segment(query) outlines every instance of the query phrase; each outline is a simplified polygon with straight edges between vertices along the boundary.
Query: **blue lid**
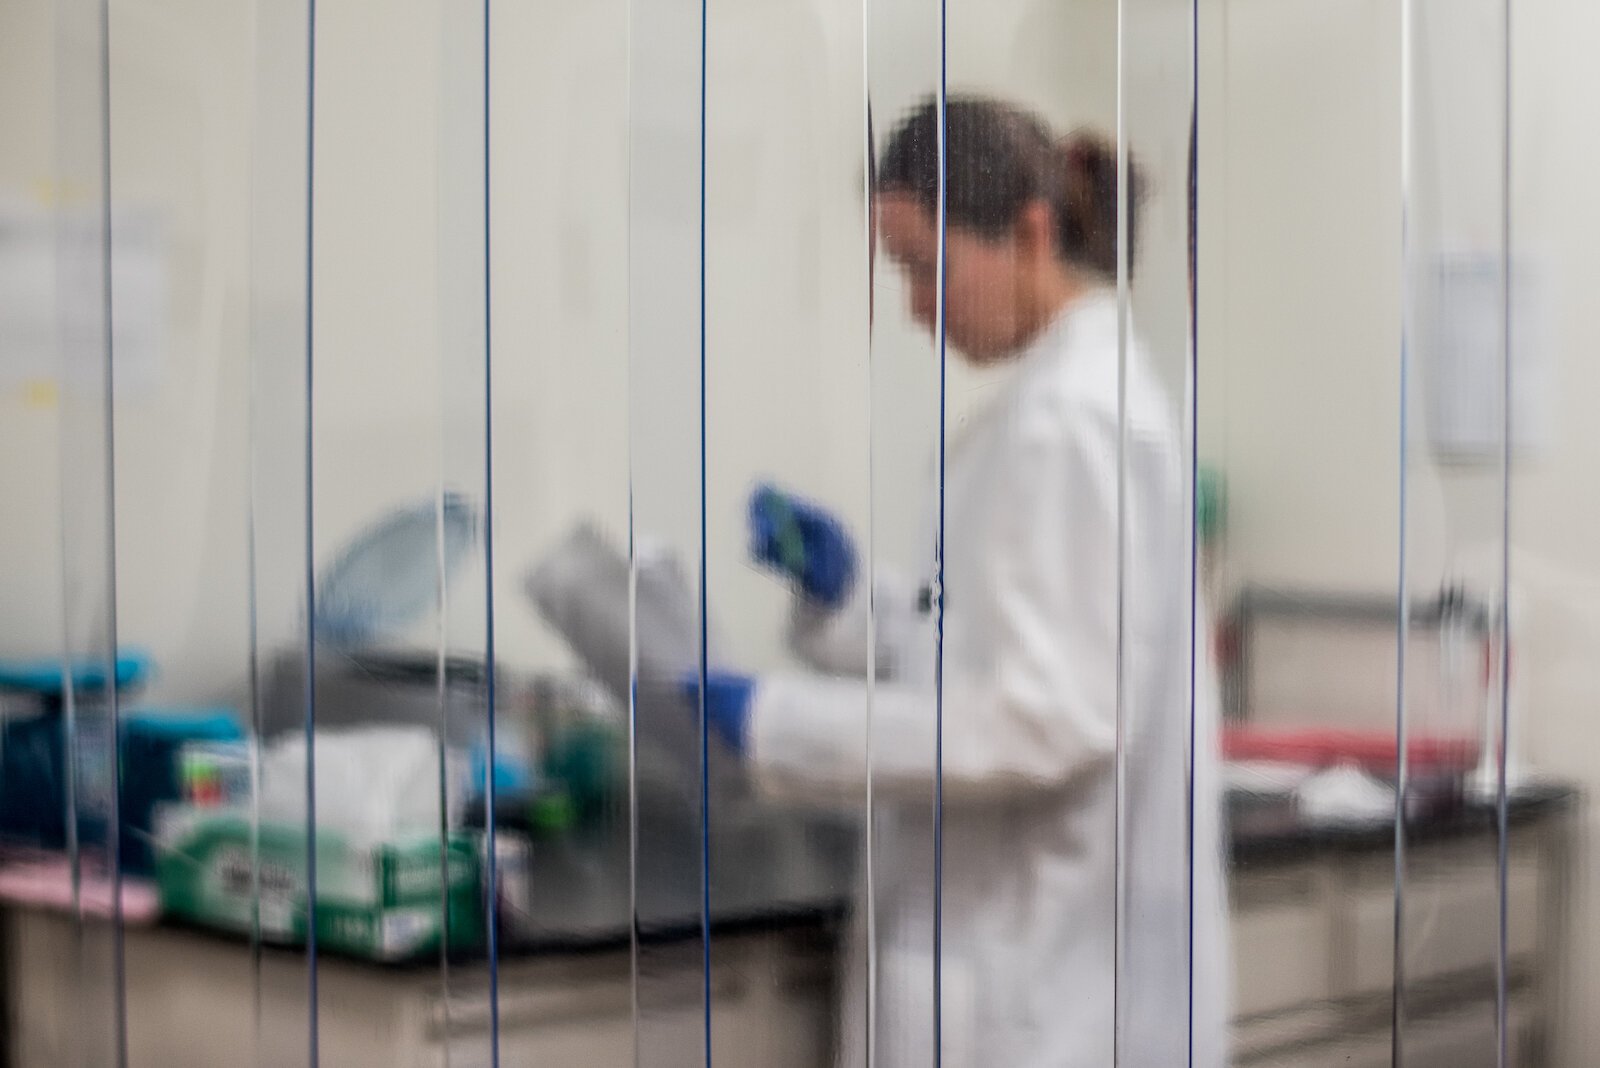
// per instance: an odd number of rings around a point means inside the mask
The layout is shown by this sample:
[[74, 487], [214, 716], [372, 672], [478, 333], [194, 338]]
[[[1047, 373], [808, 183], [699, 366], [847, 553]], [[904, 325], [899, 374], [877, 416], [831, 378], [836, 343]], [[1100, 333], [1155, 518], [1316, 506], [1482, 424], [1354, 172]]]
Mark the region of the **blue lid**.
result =
[[345, 647], [364, 644], [410, 625], [437, 604], [441, 564], [446, 577], [459, 568], [475, 545], [478, 529], [477, 510], [458, 494], [446, 493], [441, 506], [432, 500], [393, 512], [363, 532], [324, 569], [317, 584], [315, 629], [319, 640]]
[[154, 739], [213, 741], [225, 741], [243, 738], [243, 732], [238, 719], [231, 708], [166, 708], [142, 707], [125, 713], [121, 718], [123, 730]]
[[[71, 664], [70, 672], [66, 662], [59, 658], [40, 658], [24, 660], [0, 660], [0, 688], [37, 694], [42, 696], [57, 697], [64, 695], [66, 680], [69, 674], [75, 691], [102, 689], [107, 681], [106, 661], [102, 659], [81, 658]], [[114, 669], [115, 687], [120, 690], [142, 681], [150, 673], [151, 657], [142, 651], [125, 649], [116, 659]]]

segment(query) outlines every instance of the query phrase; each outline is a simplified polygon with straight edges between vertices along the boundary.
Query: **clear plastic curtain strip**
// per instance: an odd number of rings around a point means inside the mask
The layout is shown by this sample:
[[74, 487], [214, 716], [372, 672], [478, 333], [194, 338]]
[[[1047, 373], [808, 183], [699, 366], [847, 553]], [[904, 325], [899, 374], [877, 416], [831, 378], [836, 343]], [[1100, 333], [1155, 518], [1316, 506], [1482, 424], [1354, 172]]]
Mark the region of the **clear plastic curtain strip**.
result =
[[0, 937], [7, 1016], [0, 1066], [641, 1064], [646, 1065], [1489, 1066], [1580, 1064], [1595, 1041], [1592, 822], [1595, 580], [1587, 290], [1592, 146], [1580, 135], [1600, 21], [1581, 0], [1403, 0], [1399, 3], [1233, 0], [608, 0], [552, 5], [359, 0], [12, 0], [0, 16], [0, 476]]

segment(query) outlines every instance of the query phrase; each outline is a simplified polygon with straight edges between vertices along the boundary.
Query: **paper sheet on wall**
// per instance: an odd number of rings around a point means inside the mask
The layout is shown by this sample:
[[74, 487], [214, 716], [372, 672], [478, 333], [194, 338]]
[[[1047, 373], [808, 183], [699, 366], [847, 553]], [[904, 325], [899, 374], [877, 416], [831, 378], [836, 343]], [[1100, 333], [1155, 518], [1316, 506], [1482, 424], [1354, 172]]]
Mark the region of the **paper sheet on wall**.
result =
[[[84, 208], [61, 213], [15, 200], [0, 200], [0, 387], [84, 376], [93, 381], [103, 372], [103, 259], [97, 254], [58, 256], [61, 247], [99, 244], [103, 233], [96, 213]], [[118, 386], [155, 382], [163, 365], [169, 289], [169, 270], [165, 227], [159, 213], [150, 210], [118, 207], [112, 229], [112, 345]]]
[[[1512, 262], [1510, 287], [1506, 286], [1501, 258], [1496, 254], [1446, 255], [1437, 262], [1432, 291], [1424, 294], [1427, 328], [1423, 334], [1429, 432], [1434, 451], [1443, 460], [1454, 463], [1499, 463], [1505, 431], [1508, 358], [1510, 373], [1510, 424], [1514, 455], [1525, 456], [1542, 450], [1552, 435], [1546, 307], [1538, 273], [1531, 263]], [[1509, 357], [1505, 356], [1508, 341], [1506, 313], [1510, 310]]]

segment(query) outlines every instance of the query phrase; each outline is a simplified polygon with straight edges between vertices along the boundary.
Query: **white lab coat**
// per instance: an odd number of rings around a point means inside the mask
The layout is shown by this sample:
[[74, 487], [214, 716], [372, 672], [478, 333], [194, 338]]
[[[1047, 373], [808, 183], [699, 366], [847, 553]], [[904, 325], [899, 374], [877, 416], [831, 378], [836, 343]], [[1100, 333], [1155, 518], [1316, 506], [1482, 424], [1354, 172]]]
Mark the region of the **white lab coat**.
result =
[[[1214, 686], [1208, 660], [1204, 611], [1192, 594], [1184, 448], [1164, 391], [1136, 345], [1128, 346], [1125, 424], [1119, 422], [1117, 307], [1109, 293], [1080, 299], [1020, 354], [992, 404], [950, 433], [946, 451], [942, 706], [935, 699], [935, 629], [912, 584], [874, 583], [881, 667], [871, 688], [865, 681], [867, 597], [862, 592], [833, 614], [796, 603], [791, 641], [815, 672], [766, 676], [752, 701], [749, 753], [758, 781], [781, 794], [859, 799], [866, 772], [869, 714], [874, 792], [875, 1064], [890, 1068], [932, 1065], [934, 766], [942, 707], [942, 900], [939, 1028], [945, 1068], [1170, 1068], [1191, 1063], [1206, 1068], [1224, 1065], [1227, 966]], [[866, 998], [858, 965], [843, 1008], [842, 1063], [864, 1064]], [[1116, 765], [1120, 703], [1125, 783], [1119, 830]], [[1125, 480], [1119, 504], [1119, 435], [1126, 453]], [[1119, 507], [1126, 516], [1119, 595]], [[1197, 749], [1190, 779], [1191, 708]], [[1118, 908], [1118, 838], [1124, 879]]]

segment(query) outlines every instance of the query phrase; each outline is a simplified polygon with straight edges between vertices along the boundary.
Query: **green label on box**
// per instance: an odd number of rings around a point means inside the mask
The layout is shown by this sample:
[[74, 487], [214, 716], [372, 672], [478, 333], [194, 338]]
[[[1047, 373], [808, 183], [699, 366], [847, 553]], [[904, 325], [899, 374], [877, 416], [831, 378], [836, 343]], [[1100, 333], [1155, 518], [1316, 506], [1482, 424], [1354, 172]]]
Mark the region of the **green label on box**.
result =
[[[335, 832], [323, 831], [316, 835], [317, 889], [316, 923], [319, 946], [380, 960], [399, 960], [439, 950], [447, 935], [452, 949], [472, 948], [482, 940], [484, 917], [477, 836], [454, 832], [445, 841], [424, 837], [357, 846]], [[164, 835], [157, 857], [157, 875], [164, 908], [170, 913], [205, 925], [247, 933], [259, 927], [262, 939], [292, 944], [305, 941], [307, 912], [305, 830], [278, 824], [262, 825], [256, 833], [247, 819], [236, 813], [194, 815], [177, 832]]]

